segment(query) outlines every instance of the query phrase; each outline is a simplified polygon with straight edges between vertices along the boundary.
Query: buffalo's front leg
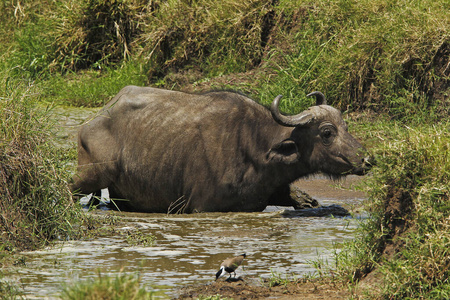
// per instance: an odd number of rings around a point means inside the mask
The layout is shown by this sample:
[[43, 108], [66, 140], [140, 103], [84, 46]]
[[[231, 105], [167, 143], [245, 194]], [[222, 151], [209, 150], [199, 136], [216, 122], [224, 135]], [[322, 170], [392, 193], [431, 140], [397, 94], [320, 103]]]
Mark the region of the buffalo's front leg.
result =
[[72, 193], [81, 194], [88, 194], [96, 192], [108, 186], [109, 180], [102, 176], [104, 172], [98, 167], [92, 163], [85, 165], [79, 166], [77, 173], [73, 176], [72, 181], [70, 184], [70, 189]]

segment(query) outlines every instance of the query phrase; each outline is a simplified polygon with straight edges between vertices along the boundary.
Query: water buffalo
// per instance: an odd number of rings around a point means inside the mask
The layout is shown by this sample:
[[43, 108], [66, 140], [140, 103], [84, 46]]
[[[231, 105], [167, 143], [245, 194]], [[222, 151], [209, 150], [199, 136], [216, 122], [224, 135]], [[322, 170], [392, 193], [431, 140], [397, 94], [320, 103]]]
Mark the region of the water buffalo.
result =
[[276, 97], [269, 109], [238, 93], [227, 91], [215, 91], [202, 94], [195, 94], [145, 87], [127, 86], [118, 93], [95, 118], [85, 123], [80, 129], [78, 139], [78, 169], [71, 185], [73, 193], [88, 194], [107, 187], [112, 197], [125, 199], [129, 209], [144, 212], [199, 212], [262, 211], [269, 205], [292, 206], [293, 202], [289, 195], [289, 184], [299, 178], [320, 172], [334, 176], [353, 174], [362, 175], [367, 167], [364, 148], [347, 130], [347, 126], [338, 110], [327, 105], [323, 93], [314, 92], [307, 96], [316, 96], [316, 105], [297, 115], [289, 116], [280, 113], [278, 107], [282, 95]]

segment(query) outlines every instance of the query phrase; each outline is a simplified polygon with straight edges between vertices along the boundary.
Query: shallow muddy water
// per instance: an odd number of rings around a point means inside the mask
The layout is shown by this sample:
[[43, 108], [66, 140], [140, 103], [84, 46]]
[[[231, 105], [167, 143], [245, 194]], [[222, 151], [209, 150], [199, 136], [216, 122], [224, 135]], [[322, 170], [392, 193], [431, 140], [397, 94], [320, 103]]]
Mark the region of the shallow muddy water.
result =
[[[86, 241], [69, 241], [45, 250], [23, 253], [25, 266], [14, 268], [3, 274], [10, 280], [20, 283], [28, 298], [56, 298], [65, 284], [96, 277], [99, 271], [104, 275], [116, 275], [122, 272], [140, 272], [143, 286], [150, 290], [154, 290], [162, 298], [169, 298], [175, 296], [176, 288], [186, 284], [205, 283], [213, 281], [221, 261], [227, 257], [247, 253], [247, 257], [242, 267], [237, 270], [237, 275], [243, 277], [270, 278], [272, 272], [279, 273], [283, 276], [301, 276], [315, 271], [309, 261], [320, 259], [332, 262], [333, 252], [342, 246], [338, 245], [351, 237], [358, 221], [350, 218], [314, 217], [288, 218], [282, 217], [277, 211], [278, 207], [270, 207], [263, 213], [213, 213], [181, 215], [145, 214], [105, 211], [98, 211], [93, 214], [113, 214], [119, 216], [121, 225], [116, 225], [115, 230], [123, 232], [137, 230], [147, 235], [154, 235], [157, 239], [152, 247], [130, 246], [125, 235], [118, 234]], [[346, 206], [360, 203], [360, 198], [350, 197], [345, 199], [323, 199], [329, 203], [334, 202]], [[337, 190], [337, 196], [352, 195], [350, 191]], [[312, 186], [315, 180], [310, 180], [306, 185]], [[315, 179], [321, 184], [321, 179]]]
[[[25, 266], [14, 267], [3, 271], [5, 278], [22, 286], [27, 298], [56, 298], [64, 285], [96, 277], [99, 271], [103, 275], [116, 275], [122, 272], [139, 272], [142, 284], [148, 289], [156, 291], [159, 298], [170, 298], [175, 296], [176, 288], [188, 284], [207, 283], [213, 281], [220, 264], [227, 257], [246, 253], [248, 256], [236, 273], [244, 278], [270, 278], [272, 272], [281, 274], [283, 278], [287, 275], [299, 277], [316, 271], [309, 262], [318, 259], [332, 261], [334, 251], [339, 249], [342, 242], [351, 238], [358, 222], [351, 218], [311, 217], [301, 217], [287, 218], [280, 215], [281, 207], [268, 207], [264, 213], [207, 213], [184, 215], [144, 214], [106, 211], [98, 210], [92, 214], [113, 214], [120, 217], [119, 225], [115, 225], [116, 233], [138, 230], [146, 235], [152, 235], [156, 237], [153, 247], [130, 246], [124, 234], [113, 234], [109, 236], [85, 241], [68, 241], [46, 250], [22, 253]], [[352, 175], [338, 187], [332, 182], [322, 177], [318, 177], [299, 181], [295, 184], [315, 198], [323, 205], [338, 204], [347, 208], [358, 206], [365, 197], [363, 193], [353, 191], [352, 185], [362, 179]], [[76, 126], [71, 125], [70, 130], [61, 133], [62, 138], [73, 142]], [[69, 115], [66, 119], [73, 123], [83, 120], [86, 114], [78, 119]]]

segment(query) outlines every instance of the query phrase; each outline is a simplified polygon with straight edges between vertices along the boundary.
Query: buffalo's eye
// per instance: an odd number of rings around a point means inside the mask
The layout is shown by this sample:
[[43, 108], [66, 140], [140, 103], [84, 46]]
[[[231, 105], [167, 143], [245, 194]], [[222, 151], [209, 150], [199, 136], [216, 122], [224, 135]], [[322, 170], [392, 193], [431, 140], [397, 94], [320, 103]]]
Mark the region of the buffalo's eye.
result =
[[329, 129], [325, 129], [323, 132], [323, 137], [326, 138], [330, 138], [332, 135], [332, 131]]
[[326, 124], [328, 125], [321, 126], [320, 130], [320, 134], [322, 139], [322, 142], [326, 145], [330, 145], [333, 141], [336, 135], [336, 128], [330, 124]]

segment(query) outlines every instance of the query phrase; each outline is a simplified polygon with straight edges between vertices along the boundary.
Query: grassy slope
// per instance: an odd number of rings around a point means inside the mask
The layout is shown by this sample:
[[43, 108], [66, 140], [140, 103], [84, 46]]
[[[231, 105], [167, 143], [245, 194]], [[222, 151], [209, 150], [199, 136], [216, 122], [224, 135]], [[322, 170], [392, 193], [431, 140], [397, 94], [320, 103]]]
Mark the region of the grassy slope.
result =
[[[339, 263], [338, 271], [350, 282], [361, 279], [368, 282], [367, 294], [377, 298], [403, 299], [408, 298], [441, 299], [448, 298], [450, 294], [449, 269], [449, 258], [450, 234], [448, 230], [449, 223], [450, 177], [450, 124], [447, 120], [439, 125], [406, 126], [397, 121], [384, 124], [377, 122], [365, 126], [367, 134], [379, 140], [378, 145], [374, 148], [377, 159], [377, 164], [368, 183], [369, 199], [365, 206], [371, 217], [359, 228], [356, 240], [347, 245], [346, 249], [337, 256]], [[375, 287], [369, 284], [375, 279]], [[372, 272], [366, 279], [363, 277]]]
[[[323, 90], [333, 103], [343, 109], [369, 108], [379, 111], [388, 111], [400, 119], [443, 103], [448, 105], [449, 81], [448, 55], [450, 51], [450, 18], [447, 13], [450, 8], [448, 1], [442, 0], [413, 1], [395, 0], [358, 1], [354, 0], [282, 1], [229, 0], [225, 1], [157, 1], [123, 0], [107, 5], [101, 0], [30, 2], [22, 7], [23, 15], [7, 9], [3, 11], [18, 24], [14, 40], [14, 51], [9, 51], [9, 66], [21, 66], [19, 73], [27, 77], [43, 79], [44, 92], [47, 99], [74, 105], [100, 105], [125, 84], [146, 84], [179, 89], [187, 83], [192, 84], [234, 73], [254, 71], [265, 76], [255, 76], [247, 82], [246, 90], [265, 104], [278, 94], [282, 94], [293, 103], [285, 108], [291, 111], [304, 106], [304, 95], [311, 90]], [[67, 93], [66, 82], [70, 84], [70, 93], [64, 98]]]

